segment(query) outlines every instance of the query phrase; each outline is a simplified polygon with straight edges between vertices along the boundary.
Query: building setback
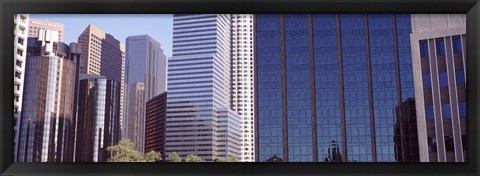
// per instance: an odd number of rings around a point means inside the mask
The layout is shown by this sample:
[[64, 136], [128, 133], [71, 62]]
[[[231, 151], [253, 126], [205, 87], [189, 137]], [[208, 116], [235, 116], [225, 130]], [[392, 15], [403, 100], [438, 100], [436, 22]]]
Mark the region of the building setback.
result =
[[242, 156], [241, 161], [244, 162], [251, 162], [255, 161], [254, 148], [254, 90], [254, 81], [253, 72], [254, 68], [253, 45], [253, 14], [232, 14], [231, 24], [232, 30], [231, 36], [232, 50], [232, 67], [232, 107], [235, 112], [236, 110], [241, 117]]
[[78, 105], [78, 109], [75, 129], [75, 145], [74, 162], [106, 162], [109, 157], [110, 159], [110, 153], [106, 151], [107, 147], [115, 145], [119, 142], [120, 138], [120, 86], [119, 82], [107, 79], [103, 76], [82, 74], [81, 73], [79, 82]]
[[[80, 35], [78, 38], [78, 43], [82, 45], [81, 65], [80, 72], [83, 73], [97, 75], [103, 75], [108, 79], [120, 82], [121, 86], [121, 97], [125, 97], [124, 96], [124, 86], [125, 64], [125, 46], [116, 39], [111, 35], [90, 24]], [[120, 101], [120, 122], [122, 122], [123, 116], [123, 106], [124, 102], [123, 98]]]
[[[402, 118], [410, 118], [411, 114], [396, 114], [395, 109], [404, 112], [402, 102], [414, 97], [413, 80], [409, 36], [411, 32], [411, 22], [410, 15], [352, 14], [334, 14], [272, 15], [262, 14], [256, 15], [254, 28], [255, 34], [255, 91], [256, 161], [263, 162], [275, 157], [275, 161], [298, 162], [401, 162], [399, 155], [405, 155], [404, 147], [399, 147], [395, 140], [395, 124], [403, 122]], [[406, 132], [401, 127], [400, 135]], [[400, 145], [406, 145], [403, 138]]]
[[465, 64], [466, 38], [466, 15], [457, 14], [451, 15], [418, 15], [412, 15], [412, 32], [411, 37], [416, 104], [418, 117], [418, 137], [421, 162], [466, 162], [466, 157], [466, 73]]
[[58, 37], [60, 42], [63, 42], [64, 36], [64, 25], [63, 23], [53, 22], [50, 21], [37, 19], [32, 18], [29, 20], [29, 24], [28, 37], [38, 37], [39, 31], [41, 29], [49, 30], [53, 30], [58, 31]]
[[69, 162], [73, 161], [73, 136], [74, 98], [75, 85], [77, 73], [77, 65], [80, 57], [79, 46], [74, 43], [69, 46], [63, 43], [58, 41], [58, 31], [46, 30], [41, 29], [38, 38], [29, 38], [28, 43], [25, 82], [23, 109], [19, 129], [19, 144], [17, 150], [17, 162]]
[[[139, 124], [126, 124], [125, 126], [138, 127], [136, 128], [125, 128], [124, 133], [125, 137], [130, 139], [135, 145], [137, 150], [144, 152], [145, 146], [145, 106], [147, 101], [159, 94], [166, 91], [166, 57], [164, 54], [159, 42], [158, 42], [148, 35], [139, 35], [137, 36], [131, 36], [126, 39], [126, 53], [127, 67], [126, 71], [127, 79], [127, 92], [125, 114], [125, 123], [133, 122], [134, 123], [139, 122]], [[136, 84], [143, 84], [143, 89], [144, 93], [137, 95]], [[135, 89], [131, 94], [129, 88]], [[145, 101], [136, 101], [141, 99]], [[136, 96], [144, 96], [142, 97], [134, 97]], [[133, 137], [138, 135], [138, 138]]]
[[155, 151], [160, 153], [164, 161], [167, 157], [165, 151], [165, 137], [166, 119], [167, 97], [167, 91], [154, 97], [147, 102], [146, 107], [146, 113], [145, 136], [145, 154], [151, 151]]
[[[168, 62], [168, 91], [167, 104], [166, 153], [176, 152], [183, 158], [190, 154], [196, 155], [207, 161], [212, 161], [216, 158], [231, 156], [240, 161], [240, 116], [231, 110], [231, 53], [231, 34], [230, 25], [231, 16], [226, 14], [174, 14], [173, 21], [173, 55]], [[227, 136], [225, 132], [232, 133]]]
[[[14, 29], [14, 49], [15, 53], [14, 60], [15, 61], [14, 70], [14, 135], [15, 133], [14, 142], [14, 147], [17, 148], [18, 140], [18, 128], [20, 120], [19, 120], [21, 115], [22, 109], [23, 96], [25, 71], [25, 66], [27, 53], [26, 48], [27, 50], [27, 33], [29, 26], [29, 14], [15, 14], [14, 21], [15, 28]], [[14, 150], [14, 156], [17, 156], [16, 151], [18, 150]], [[15, 162], [18, 157], [15, 157]]]

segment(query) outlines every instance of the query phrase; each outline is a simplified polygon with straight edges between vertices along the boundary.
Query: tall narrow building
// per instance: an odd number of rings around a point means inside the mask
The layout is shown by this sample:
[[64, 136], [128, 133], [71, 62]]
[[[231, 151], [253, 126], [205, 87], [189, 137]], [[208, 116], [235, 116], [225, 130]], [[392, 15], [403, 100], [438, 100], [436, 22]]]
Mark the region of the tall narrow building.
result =
[[467, 157], [466, 152], [466, 84], [466, 69], [465, 65], [466, 59], [466, 15], [462, 14], [426, 15], [414, 14], [412, 17], [412, 29], [411, 40], [413, 63], [413, 70], [415, 86], [415, 93], [418, 128], [418, 137], [421, 162], [465, 162]]
[[74, 97], [78, 61], [80, 52], [77, 44], [73, 43], [69, 46], [63, 43], [58, 41], [58, 31], [46, 30], [41, 29], [37, 38], [28, 38], [28, 48], [25, 78], [25, 83], [23, 107], [19, 128], [19, 142], [17, 150], [17, 162], [69, 162], [73, 161], [73, 139]]
[[166, 91], [166, 56], [163, 51], [159, 42], [147, 35], [140, 35], [136, 36], [131, 36], [126, 39], [126, 57], [127, 65], [126, 72], [127, 78], [126, 85], [127, 91], [125, 114], [125, 128], [124, 133], [125, 137], [130, 139], [135, 145], [136, 149], [143, 152], [145, 147], [145, 109], [147, 101], [156, 96]]
[[406, 114], [402, 103], [414, 97], [412, 66], [409, 37], [411, 32], [411, 17], [407, 14], [257, 14], [255, 21], [255, 75], [256, 155], [256, 161], [267, 162], [273, 158], [277, 161], [296, 162], [403, 162], [398, 159], [405, 157], [407, 147], [400, 147], [403, 151], [397, 151], [398, 145], [406, 145], [406, 143], [395, 139], [396, 134], [405, 133], [404, 129], [396, 130], [396, 124], [403, 123], [403, 118], [411, 118], [413, 114]]
[[161, 153], [164, 162], [167, 158], [165, 151], [166, 118], [167, 98], [167, 91], [154, 97], [148, 101], [146, 105], [145, 134], [145, 152], [147, 153], [151, 151], [155, 151]]
[[253, 42], [254, 33], [253, 30], [253, 14], [232, 14], [231, 25], [231, 38], [232, 47], [231, 45], [232, 67], [232, 107], [241, 117], [241, 126], [242, 142], [241, 161], [246, 162], [251, 162], [255, 161], [255, 157], [254, 153], [255, 149], [254, 140], [254, 71]]
[[[18, 128], [20, 120], [19, 121], [21, 114], [22, 110], [23, 94], [24, 87], [25, 67], [27, 52], [27, 41], [28, 37], [27, 32], [29, 28], [29, 14], [15, 14], [14, 19], [14, 52], [15, 54], [14, 59], [15, 63], [14, 68], [14, 115], [14, 135], [15, 133], [14, 142], [14, 147], [17, 148], [18, 140]], [[15, 161], [17, 161], [17, 150], [14, 151]]]
[[119, 120], [120, 114], [120, 84], [119, 82], [107, 79], [103, 76], [99, 75], [94, 75], [82, 74], [79, 76], [78, 101], [78, 109], [75, 129], [75, 145], [74, 162], [107, 162], [108, 158], [110, 158], [110, 154], [106, 149], [110, 146], [116, 145], [120, 139], [120, 125]]
[[49, 30], [53, 30], [58, 31], [58, 38], [60, 42], [63, 42], [64, 36], [64, 24], [62, 23], [55, 22], [44, 20], [30, 18], [29, 23], [28, 37], [37, 37], [39, 34], [39, 30], [42, 29]]
[[[80, 72], [83, 73], [97, 75], [103, 75], [108, 79], [120, 82], [121, 86], [120, 95], [124, 98], [124, 86], [125, 64], [125, 46], [121, 43], [111, 35], [90, 24], [81, 34], [78, 38], [78, 43], [82, 45], [81, 65]], [[123, 114], [123, 106], [124, 102], [123, 98], [120, 101], [120, 123], [122, 126]]]
[[168, 62], [168, 91], [167, 102], [166, 153], [176, 152], [183, 158], [190, 154], [196, 155], [207, 161], [212, 161], [216, 158], [225, 158], [230, 156], [240, 160], [241, 148], [240, 125], [240, 116], [231, 109], [231, 47], [231, 34], [230, 25], [231, 16], [227, 14], [175, 14], [173, 20], [173, 55]]

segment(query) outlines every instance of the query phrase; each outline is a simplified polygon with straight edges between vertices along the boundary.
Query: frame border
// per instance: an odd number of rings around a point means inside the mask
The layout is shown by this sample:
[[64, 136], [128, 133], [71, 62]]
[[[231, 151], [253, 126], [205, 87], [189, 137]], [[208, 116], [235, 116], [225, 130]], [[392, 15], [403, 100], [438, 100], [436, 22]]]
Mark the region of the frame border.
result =
[[[479, 148], [480, 144], [479, 131], [479, 102], [480, 98], [478, 92], [480, 51], [480, 3], [476, 0], [438, 0], [434, 2], [429, 0], [313, 0], [264, 0], [260, 1], [246, 0], [240, 2], [236, 0], [120, 0], [83, 0], [0, 0], [0, 24], [2, 28], [0, 38], [0, 53], [2, 57], [0, 61], [0, 83], [4, 85], [0, 90], [0, 112], [3, 116], [0, 121], [0, 173], [5, 176], [22, 175], [165, 175], [192, 175], [201, 176], [232, 175], [249, 175], [253, 176], [268, 175], [348, 175], [352, 174], [367, 175], [403, 175], [407, 174], [438, 175], [479, 175]], [[467, 79], [468, 85], [467, 89], [468, 139], [468, 155], [465, 163], [214, 163], [69, 163], [13, 163], [13, 117], [13, 105], [11, 101], [13, 97], [13, 59], [9, 59], [14, 56], [13, 47], [13, 27], [12, 18], [14, 13], [75, 14], [131, 14], [135, 13], [146, 14], [169, 13], [433, 13], [467, 13]]]

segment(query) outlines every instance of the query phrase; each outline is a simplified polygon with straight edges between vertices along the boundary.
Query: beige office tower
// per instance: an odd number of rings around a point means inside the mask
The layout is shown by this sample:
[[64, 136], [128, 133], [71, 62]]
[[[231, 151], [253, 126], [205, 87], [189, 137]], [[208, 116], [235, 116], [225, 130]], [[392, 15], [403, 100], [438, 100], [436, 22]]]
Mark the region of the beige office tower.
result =
[[32, 18], [29, 20], [29, 24], [28, 37], [37, 37], [39, 32], [39, 29], [43, 29], [52, 30], [58, 31], [58, 35], [59, 41], [63, 42], [64, 36], [64, 25], [63, 23], [53, 22], [50, 21], [37, 19]]
[[[15, 63], [14, 68], [14, 112], [14, 130], [15, 134], [14, 143], [15, 148], [17, 148], [18, 140], [18, 128], [20, 120], [19, 121], [22, 109], [22, 105], [24, 84], [24, 76], [26, 59], [27, 41], [28, 36], [27, 33], [29, 26], [29, 15], [25, 14], [15, 14], [14, 17], [14, 51], [15, 55], [14, 58]], [[17, 156], [16, 153], [17, 150], [15, 150], [14, 155]], [[18, 159], [15, 156], [15, 161]]]
[[241, 161], [246, 162], [255, 162], [254, 135], [254, 74], [253, 39], [254, 35], [253, 28], [253, 14], [232, 14], [232, 32], [231, 36], [232, 40], [232, 104], [233, 110], [237, 112], [241, 117], [241, 133], [242, 137], [241, 156]]
[[415, 93], [417, 117], [420, 160], [422, 162], [466, 162], [466, 92], [465, 61], [466, 57], [465, 53], [466, 49], [466, 14], [442, 15], [436, 14], [434, 15], [414, 14], [411, 21], [412, 25], [411, 43]]
[[[82, 33], [78, 38], [78, 43], [82, 44], [82, 50], [80, 72], [89, 74], [98, 75], [102, 75], [111, 80], [117, 81], [121, 83], [121, 97], [124, 97], [125, 54], [125, 46], [116, 39], [111, 35], [90, 24]], [[123, 103], [124, 99], [121, 98], [120, 103], [120, 125], [122, 125], [123, 115]]]
[[125, 125], [124, 131], [124, 135], [123, 139], [128, 139], [134, 143], [135, 149], [144, 153], [145, 131], [145, 113], [146, 108], [145, 97], [145, 90], [144, 83], [140, 82], [136, 82], [128, 86], [127, 105], [128, 110], [125, 114], [125, 121], [124, 125]]

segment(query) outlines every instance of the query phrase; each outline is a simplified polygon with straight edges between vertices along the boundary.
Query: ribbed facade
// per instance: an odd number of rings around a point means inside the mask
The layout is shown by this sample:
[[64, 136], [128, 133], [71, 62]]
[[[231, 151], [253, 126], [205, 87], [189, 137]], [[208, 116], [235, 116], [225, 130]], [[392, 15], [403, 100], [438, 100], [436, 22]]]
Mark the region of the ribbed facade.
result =
[[[161, 93], [166, 91], [166, 57], [164, 54], [159, 42], [158, 42], [148, 35], [140, 35], [138, 36], [131, 36], [126, 39], [126, 56], [127, 66], [126, 70], [127, 84], [127, 92], [125, 114], [126, 114], [125, 118], [125, 122], [130, 122], [130, 119], [138, 119], [144, 122], [145, 120], [145, 113], [129, 113], [130, 110], [135, 111], [135, 109], [144, 108], [148, 100]], [[135, 96], [140, 95], [134, 93], [130, 94], [128, 88], [133, 85], [139, 83], [143, 83], [144, 89], [143, 97], [128, 97], [131, 96]], [[133, 130], [124, 130], [127, 138], [135, 135], [139, 135], [141, 136], [145, 134], [144, 126]], [[139, 141], [132, 138], [129, 139], [138, 146], [137, 150], [142, 151], [145, 149], [144, 140]], [[131, 99], [135, 100], [139, 98], [144, 99], [144, 102], [134, 101], [136, 102], [127, 102]], [[125, 126], [129, 126], [127, 123]], [[135, 133], [137, 134], [130, 134]]]
[[[14, 29], [14, 52], [15, 54], [14, 59], [15, 63], [14, 68], [14, 102], [14, 132], [15, 136], [14, 141], [14, 147], [17, 148], [18, 140], [18, 128], [20, 120], [19, 121], [21, 114], [22, 110], [23, 94], [24, 87], [25, 67], [27, 53], [26, 48], [27, 50], [27, 44], [29, 24], [29, 14], [15, 14], [14, 21], [15, 28]], [[15, 150], [13, 155], [17, 156], [16, 155], [17, 150]], [[16, 162], [16, 156], [15, 159]]]
[[[215, 157], [223, 157], [226, 151], [232, 150], [227, 144], [226, 140], [221, 140], [223, 130], [234, 131], [229, 129], [237, 127], [230, 125], [221, 125], [223, 117], [221, 117], [223, 111], [230, 109], [231, 83], [231, 75], [230, 71], [231, 61], [230, 15], [220, 14], [175, 14], [173, 20], [173, 56], [168, 62], [168, 87], [167, 110], [167, 126], [166, 153], [177, 152], [183, 159], [190, 153], [212, 162]], [[240, 117], [235, 113], [226, 113], [227, 121], [236, 121], [240, 124]], [[234, 139], [240, 146], [240, 138]], [[232, 153], [240, 153], [239, 150]], [[238, 157], [233, 154], [231, 156]]]
[[410, 15], [402, 14], [257, 14], [255, 20], [255, 79], [256, 161], [263, 162], [275, 160], [290, 162], [410, 162], [416, 160], [403, 160], [414, 156], [406, 157], [407, 145], [416, 145], [405, 141], [405, 128], [396, 129], [396, 125], [402, 125], [404, 119], [416, 117], [412, 114], [406, 114], [402, 103], [414, 97], [413, 80], [409, 36], [411, 32]]
[[[80, 72], [83, 73], [97, 75], [102, 75], [109, 79], [120, 82], [121, 86], [121, 97], [124, 97], [124, 89], [125, 63], [125, 46], [116, 39], [111, 35], [101, 30], [95, 26], [90, 24], [80, 35], [78, 38], [78, 43], [82, 45], [81, 65]], [[122, 122], [123, 118], [124, 99], [122, 98], [120, 101], [120, 122]]]
[[120, 139], [120, 87], [120, 82], [109, 80], [102, 76], [82, 74], [79, 81], [78, 104], [78, 108], [75, 131], [75, 162], [106, 162], [110, 155], [106, 148], [117, 144]]
[[254, 162], [255, 158], [254, 151], [255, 151], [254, 140], [254, 82], [254, 74], [253, 39], [254, 35], [253, 28], [253, 14], [232, 14], [231, 39], [232, 47], [232, 104], [233, 110], [238, 112], [241, 117], [242, 153], [242, 157], [241, 161], [246, 162]]
[[449, 15], [424, 15], [416, 14], [412, 16], [412, 29], [411, 40], [413, 63], [413, 69], [415, 85], [416, 110], [418, 115], [418, 137], [421, 162], [465, 162], [467, 157], [466, 152], [466, 141], [467, 137], [466, 124], [466, 71], [465, 67], [466, 59], [466, 15], [459, 14]]
[[21, 115], [19, 130], [19, 144], [17, 150], [17, 158], [18, 162], [71, 162], [73, 159], [73, 136], [74, 100], [77, 69], [77, 65], [79, 58], [77, 44], [71, 44], [72, 47], [58, 41], [58, 31], [40, 30], [39, 38], [29, 38], [26, 68], [24, 96], [22, 116]]

